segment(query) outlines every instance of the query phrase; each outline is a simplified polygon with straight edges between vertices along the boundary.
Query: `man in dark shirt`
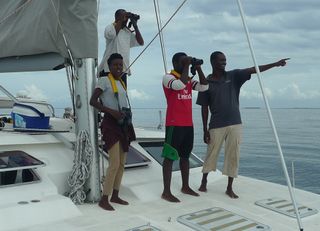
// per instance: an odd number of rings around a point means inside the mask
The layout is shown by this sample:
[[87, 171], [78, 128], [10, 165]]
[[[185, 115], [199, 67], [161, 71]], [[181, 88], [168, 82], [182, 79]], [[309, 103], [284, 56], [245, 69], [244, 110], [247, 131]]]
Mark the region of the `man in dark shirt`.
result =
[[[203, 176], [199, 191], [207, 192], [207, 176], [210, 171], [215, 171], [219, 153], [224, 141], [225, 143], [225, 156], [223, 174], [228, 176], [228, 184], [226, 194], [232, 198], [239, 198], [233, 191], [232, 186], [233, 180], [238, 174], [241, 134], [242, 127], [239, 106], [239, 95], [241, 86], [252, 77], [250, 75], [256, 73], [255, 67], [225, 71], [226, 61], [225, 55], [221, 51], [216, 51], [211, 54], [210, 60], [212, 67], [212, 72], [207, 79], [209, 83], [209, 89], [204, 92], [199, 92], [197, 102], [197, 104], [201, 105], [204, 137], [204, 142], [208, 144], [207, 153], [202, 170]], [[276, 62], [259, 66], [260, 73], [274, 67], [285, 66], [288, 59], [282, 59]], [[211, 116], [208, 129], [207, 125], [208, 119], [208, 106], [210, 109]]]

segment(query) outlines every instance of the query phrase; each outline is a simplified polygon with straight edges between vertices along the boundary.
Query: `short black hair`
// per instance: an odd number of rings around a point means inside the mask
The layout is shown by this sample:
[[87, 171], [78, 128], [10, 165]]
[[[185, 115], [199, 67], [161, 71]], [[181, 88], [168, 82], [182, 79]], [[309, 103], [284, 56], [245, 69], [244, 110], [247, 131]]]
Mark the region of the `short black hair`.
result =
[[219, 51], [215, 51], [211, 54], [210, 59], [210, 63], [212, 64], [214, 59], [219, 55], [223, 54], [223, 52]]
[[173, 64], [178, 62], [181, 57], [183, 56], [187, 56], [187, 54], [183, 52], [177, 52], [179, 53], [175, 53], [172, 58], [172, 62]]
[[121, 14], [121, 13], [126, 10], [122, 9], [119, 9], [117, 10], [116, 11], [114, 16], [116, 20], [117, 18], [118, 20], [118, 18]]
[[114, 54], [111, 54], [107, 61], [109, 67], [111, 65], [112, 61], [116, 59], [120, 59], [123, 60], [123, 56], [122, 58], [121, 54], [117, 53], [112, 53]]

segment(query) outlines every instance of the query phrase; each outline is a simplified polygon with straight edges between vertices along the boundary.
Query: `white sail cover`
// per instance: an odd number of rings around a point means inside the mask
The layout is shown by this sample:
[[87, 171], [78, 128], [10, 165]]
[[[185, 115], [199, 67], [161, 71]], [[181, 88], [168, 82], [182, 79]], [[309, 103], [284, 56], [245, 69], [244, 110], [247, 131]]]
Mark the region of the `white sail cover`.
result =
[[62, 30], [65, 35], [68, 45], [74, 58], [97, 58], [98, 50], [97, 19], [97, 5], [96, 0], [7, 0], [0, 0], [0, 58], [6, 58], [14, 56], [24, 56], [51, 53], [57, 53], [65, 58], [69, 58], [66, 46], [62, 34]]

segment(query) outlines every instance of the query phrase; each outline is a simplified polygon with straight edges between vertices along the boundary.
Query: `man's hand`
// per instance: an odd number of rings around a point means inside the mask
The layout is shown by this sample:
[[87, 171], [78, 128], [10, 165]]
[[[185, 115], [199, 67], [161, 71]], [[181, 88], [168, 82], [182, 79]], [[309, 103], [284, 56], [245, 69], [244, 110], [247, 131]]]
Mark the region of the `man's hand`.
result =
[[113, 118], [117, 120], [117, 121], [123, 119], [125, 115], [124, 114], [124, 113], [114, 110], [110, 110], [109, 112]]
[[209, 131], [205, 131], [203, 137], [204, 143], [209, 144], [210, 140], [210, 135]]
[[130, 20], [130, 21], [134, 29], [136, 29], [138, 27], [137, 24], [137, 20], [131, 19]]
[[287, 62], [285, 62], [291, 58], [284, 58], [286, 59], [282, 59], [275, 63], [277, 64], [274, 65], [279, 66], [285, 66]]
[[195, 68], [197, 71], [198, 72], [202, 70], [201, 65], [195, 65]]

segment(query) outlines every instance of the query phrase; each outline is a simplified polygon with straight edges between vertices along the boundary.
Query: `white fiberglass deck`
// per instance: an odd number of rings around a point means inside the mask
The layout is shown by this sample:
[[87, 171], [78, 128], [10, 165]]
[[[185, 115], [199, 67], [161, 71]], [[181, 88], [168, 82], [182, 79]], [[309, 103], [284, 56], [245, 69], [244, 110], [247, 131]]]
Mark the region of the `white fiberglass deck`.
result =
[[[161, 199], [160, 196], [162, 187], [161, 182], [153, 182], [148, 185], [136, 185], [134, 190], [143, 189], [144, 193], [137, 197], [133, 197], [130, 187], [123, 187], [121, 196], [129, 201], [130, 205], [126, 206], [114, 204], [113, 205], [116, 210], [112, 212], [102, 210], [97, 204], [87, 204], [78, 206], [83, 215], [59, 222], [34, 226], [24, 230], [30, 231], [41, 230], [54, 230], [69, 231], [73, 230], [82, 231], [98, 231], [102, 230], [115, 231], [120, 231], [133, 230], [138, 227], [146, 227], [151, 226], [155, 229], [145, 229], [148, 230], [185, 231], [190, 230], [196, 230], [182, 224], [177, 221], [180, 216], [215, 207], [221, 208], [267, 226], [274, 231], [289, 231], [298, 230], [297, 221], [293, 218], [289, 217], [261, 207], [254, 204], [259, 198], [265, 198], [274, 194], [287, 198], [289, 197], [287, 190], [284, 186], [243, 177], [239, 177], [236, 181], [235, 186], [235, 190], [239, 195], [240, 199], [231, 199], [225, 195], [226, 178], [218, 176], [218, 179], [210, 184], [207, 193], [201, 193], [200, 197], [195, 197], [179, 193], [180, 183], [180, 176], [176, 176], [173, 180], [173, 193], [178, 196], [181, 201], [180, 203], [170, 203]], [[296, 199], [305, 205], [320, 209], [320, 196], [315, 194], [296, 190]], [[315, 231], [320, 229], [320, 213], [302, 219], [302, 223], [305, 229]], [[192, 185], [193, 188], [198, 188], [198, 183]], [[200, 182], [201, 174], [196, 174]], [[225, 231], [230, 229], [221, 229]]]
[[[72, 166], [73, 151], [66, 148], [63, 143], [50, 134], [29, 135], [24, 133], [10, 133], [2, 131], [0, 135], [1, 151], [21, 149], [32, 155], [47, 165], [37, 170], [41, 178], [39, 183], [24, 185], [20, 188], [12, 187], [2, 188], [0, 192], [0, 230], [31, 231], [125, 231], [145, 228], [150, 230], [181, 231], [195, 230], [190, 227], [180, 223], [177, 219], [182, 216], [217, 207], [245, 218], [258, 224], [262, 224], [274, 231], [291, 231], [298, 230], [297, 220], [293, 218], [256, 205], [255, 202], [276, 196], [289, 201], [289, 193], [286, 187], [275, 184], [244, 177], [237, 178], [234, 183], [234, 191], [241, 197], [237, 199], [230, 199], [225, 193], [227, 178], [219, 173], [210, 173], [208, 179], [208, 193], [200, 193], [199, 197], [182, 194], [180, 190], [181, 186], [181, 176], [179, 171], [173, 172], [172, 184], [172, 192], [180, 199], [182, 203], [170, 203], [160, 198], [162, 190], [162, 170], [161, 165], [145, 152], [146, 156], [153, 161], [150, 165], [143, 167], [126, 169], [123, 181], [123, 185], [120, 190], [120, 196], [129, 202], [128, 206], [113, 204], [115, 211], [104, 211], [95, 203], [76, 206], [67, 198], [62, 196], [66, 191], [62, 190]], [[295, 189], [297, 203], [318, 210], [320, 209], [320, 195], [315, 194]], [[320, 231], [320, 215], [318, 213], [301, 219], [305, 231]], [[190, 170], [190, 186], [196, 190], [199, 186], [202, 176], [201, 167]], [[72, 142], [74, 138], [68, 133], [62, 133]], [[22, 200], [30, 203], [19, 204]], [[37, 203], [30, 202], [37, 199]], [[137, 143], [133, 144], [137, 148]], [[231, 229], [221, 229], [226, 231]]]

